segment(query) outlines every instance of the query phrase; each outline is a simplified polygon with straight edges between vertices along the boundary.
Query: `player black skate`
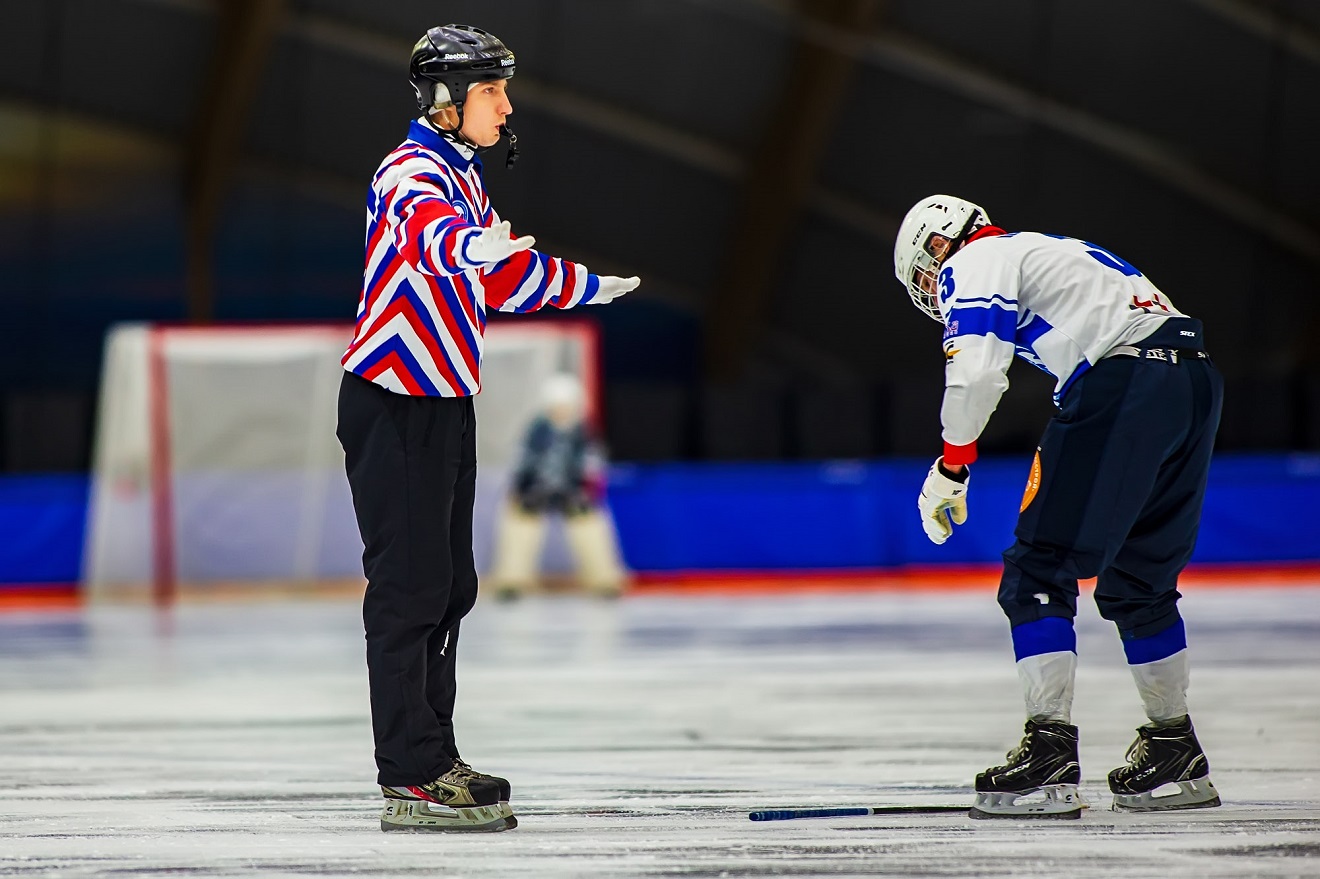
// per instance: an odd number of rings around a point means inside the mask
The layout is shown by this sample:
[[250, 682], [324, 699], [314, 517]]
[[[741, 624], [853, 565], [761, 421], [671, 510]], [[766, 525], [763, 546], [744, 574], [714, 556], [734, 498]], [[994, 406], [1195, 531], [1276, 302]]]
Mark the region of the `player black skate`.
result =
[[[1181, 721], [1173, 726], [1159, 727], [1148, 725], [1137, 728], [1138, 737], [1127, 752], [1128, 765], [1114, 770], [1108, 776], [1110, 788], [1114, 796], [1112, 807], [1114, 811], [1157, 811], [1216, 807], [1222, 803], [1209, 776], [1209, 766], [1188, 716]], [[1159, 788], [1165, 788], [1170, 792], [1157, 795]]]
[[1083, 803], [1077, 789], [1080, 779], [1077, 727], [1065, 723], [1033, 720], [1026, 721], [1024, 737], [1018, 747], [1008, 753], [1006, 764], [988, 769], [976, 776], [976, 801], [968, 814], [973, 818], [1049, 818], [1072, 819], [1080, 818]]
[[476, 778], [495, 783], [499, 790], [499, 801], [506, 806], [511, 796], [511, 784], [507, 779], [476, 771], [468, 764], [460, 758], [454, 758], [454, 769], [468, 774]]
[[502, 787], [493, 777], [480, 777], [469, 769], [456, 766], [435, 781], [421, 786], [382, 787], [385, 804], [381, 817], [381, 830], [386, 831], [457, 831], [496, 832], [514, 828], [518, 825], [507, 802], [500, 802]]

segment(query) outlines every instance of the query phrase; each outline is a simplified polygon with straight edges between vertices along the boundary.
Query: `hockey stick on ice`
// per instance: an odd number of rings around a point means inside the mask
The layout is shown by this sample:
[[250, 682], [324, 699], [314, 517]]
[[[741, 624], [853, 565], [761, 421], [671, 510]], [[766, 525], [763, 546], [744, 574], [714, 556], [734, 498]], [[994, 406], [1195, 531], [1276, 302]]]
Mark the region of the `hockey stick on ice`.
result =
[[769, 810], [752, 811], [748, 816], [751, 821], [770, 821], [806, 818], [819, 818], [885, 815], [916, 815], [927, 814], [968, 813], [969, 806], [964, 805], [910, 805], [900, 806], [825, 808]]

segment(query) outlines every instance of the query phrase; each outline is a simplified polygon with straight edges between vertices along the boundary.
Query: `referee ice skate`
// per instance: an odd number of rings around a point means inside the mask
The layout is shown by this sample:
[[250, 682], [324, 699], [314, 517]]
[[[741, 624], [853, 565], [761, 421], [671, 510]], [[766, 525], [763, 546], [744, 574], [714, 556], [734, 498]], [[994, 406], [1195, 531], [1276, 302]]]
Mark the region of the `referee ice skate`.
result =
[[405, 140], [384, 159], [372, 181], [367, 205], [366, 266], [354, 337], [343, 359], [338, 427], [364, 549], [363, 564], [368, 584], [363, 607], [376, 761], [385, 804], [380, 826], [385, 830], [504, 830], [515, 826], [507, 780], [472, 770], [460, 757], [454, 734], [455, 662], [460, 623], [478, 596], [471, 537], [477, 459], [473, 399], [478, 390], [487, 307], [513, 313], [607, 302], [637, 287], [639, 279], [592, 275], [582, 266], [531, 250], [532, 237], [513, 237], [494, 211], [484, 190], [478, 153], [509, 137], [511, 163], [514, 156], [507, 85], [515, 70], [515, 57], [497, 38], [475, 27], [451, 25], [432, 28], [414, 45], [409, 74], [423, 115], [412, 123]]
[[1074, 628], [1079, 579], [1098, 577], [1095, 597], [1102, 616], [1116, 624], [1149, 723], [1140, 727], [1126, 764], [1108, 775], [1114, 809], [1134, 812], [1219, 806], [1206, 759], [1187, 715], [1188, 659], [1176, 585], [1194, 547], [1222, 400], [1222, 381], [1204, 348], [1201, 322], [1182, 313], [1137, 268], [1100, 246], [1066, 237], [997, 229], [979, 205], [941, 194], [917, 202], [901, 223], [895, 250], [895, 271], [917, 307], [945, 326], [946, 386], [942, 409], [944, 453], [931, 468], [917, 502], [926, 534], [941, 545], [968, 516], [969, 467], [976, 459], [976, 442], [1008, 384], [1006, 374], [1015, 353], [1055, 377], [1058, 411], [1046, 428], [1034, 459], [1012, 547], [1006, 551], [998, 601], [1008, 617], [1028, 717], [1024, 738], [1005, 763], [977, 775], [973, 817], [1076, 817], [1080, 815], [1077, 731], [1070, 718], [1077, 658]]

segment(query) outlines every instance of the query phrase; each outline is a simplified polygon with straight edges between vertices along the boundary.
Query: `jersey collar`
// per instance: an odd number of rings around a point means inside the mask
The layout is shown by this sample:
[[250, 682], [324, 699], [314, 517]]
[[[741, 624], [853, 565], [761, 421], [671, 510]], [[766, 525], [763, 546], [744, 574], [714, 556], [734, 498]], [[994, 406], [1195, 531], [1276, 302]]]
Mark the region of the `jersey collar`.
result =
[[461, 171], [466, 170], [474, 164], [480, 171], [482, 167], [481, 160], [472, 149], [454, 142], [440, 134], [432, 125], [422, 119], [416, 119], [410, 124], [409, 139], [442, 156], [447, 163]]
[[996, 236], [1007, 234], [1003, 228], [991, 225], [987, 225], [978, 229], [967, 238], [965, 244], [969, 244], [981, 238]]

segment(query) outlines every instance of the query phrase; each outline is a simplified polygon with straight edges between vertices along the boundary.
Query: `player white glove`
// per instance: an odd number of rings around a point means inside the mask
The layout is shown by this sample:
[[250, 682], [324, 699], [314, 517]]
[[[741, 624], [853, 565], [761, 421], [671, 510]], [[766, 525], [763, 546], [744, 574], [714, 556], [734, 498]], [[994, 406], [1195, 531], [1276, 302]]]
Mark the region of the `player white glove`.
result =
[[463, 251], [464, 255], [470, 262], [481, 264], [499, 262], [517, 253], [531, 248], [535, 242], [534, 236], [525, 236], [515, 239], [510, 237], [510, 221], [502, 221], [468, 238]]
[[970, 478], [969, 470], [964, 470], [964, 479], [960, 482], [945, 475], [939, 468], [944, 459], [940, 456], [932, 466], [924, 482], [918, 502], [918, 506], [926, 535], [935, 545], [943, 544], [953, 533], [952, 525], [965, 523], [967, 516], [966, 495]]
[[625, 278], [614, 276], [600, 276], [598, 290], [589, 304], [602, 304], [607, 303], [637, 288], [640, 283], [640, 278], [636, 276]]

